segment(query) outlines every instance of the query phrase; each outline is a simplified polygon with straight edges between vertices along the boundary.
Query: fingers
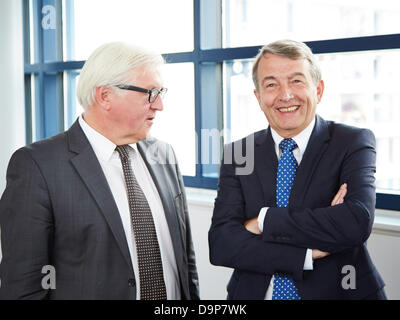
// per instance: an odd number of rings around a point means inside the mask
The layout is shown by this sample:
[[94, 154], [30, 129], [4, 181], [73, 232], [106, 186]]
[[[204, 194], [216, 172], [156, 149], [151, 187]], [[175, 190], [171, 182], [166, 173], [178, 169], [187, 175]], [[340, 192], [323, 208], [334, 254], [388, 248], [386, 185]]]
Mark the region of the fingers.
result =
[[343, 184], [342, 185], [339, 192], [341, 193], [339, 200], [339, 204], [343, 203], [344, 201], [344, 199], [347, 193], [347, 184], [345, 183]]
[[330, 253], [321, 251], [317, 249], [312, 249], [312, 259], [315, 260], [323, 258], [329, 255], [330, 255]]
[[343, 184], [342, 184], [334, 198], [331, 203], [331, 206], [334, 206], [338, 204], [342, 204], [347, 193], [347, 184], [345, 183]]
[[260, 235], [261, 233], [261, 232], [258, 226], [258, 222], [257, 218], [254, 218], [247, 221], [246, 221], [244, 225], [247, 230], [248, 231], [254, 234]]

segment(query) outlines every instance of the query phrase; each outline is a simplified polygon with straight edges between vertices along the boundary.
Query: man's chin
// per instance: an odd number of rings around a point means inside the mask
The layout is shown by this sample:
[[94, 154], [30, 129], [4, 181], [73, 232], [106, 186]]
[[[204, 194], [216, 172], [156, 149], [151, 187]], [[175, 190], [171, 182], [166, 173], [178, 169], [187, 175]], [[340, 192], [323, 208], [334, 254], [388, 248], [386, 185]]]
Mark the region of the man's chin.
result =
[[285, 138], [291, 138], [295, 136], [305, 129], [304, 123], [300, 124], [288, 124], [287, 122], [287, 124], [279, 126], [278, 128], [274, 128], [275, 131], [281, 136]]

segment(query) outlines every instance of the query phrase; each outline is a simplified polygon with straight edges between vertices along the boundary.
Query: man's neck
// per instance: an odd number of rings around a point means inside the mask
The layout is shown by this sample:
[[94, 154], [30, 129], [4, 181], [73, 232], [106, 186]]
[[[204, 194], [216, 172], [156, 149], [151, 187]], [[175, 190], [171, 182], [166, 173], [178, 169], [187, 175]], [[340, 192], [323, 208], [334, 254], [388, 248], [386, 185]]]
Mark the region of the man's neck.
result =
[[115, 126], [110, 126], [104, 118], [98, 116], [92, 112], [86, 111], [82, 116], [83, 119], [91, 128], [111, 141], [116, 145], [122, 145], [133, 144], [139, 141], [130, 136], [124, 136], [126, 137], [119, 136]]

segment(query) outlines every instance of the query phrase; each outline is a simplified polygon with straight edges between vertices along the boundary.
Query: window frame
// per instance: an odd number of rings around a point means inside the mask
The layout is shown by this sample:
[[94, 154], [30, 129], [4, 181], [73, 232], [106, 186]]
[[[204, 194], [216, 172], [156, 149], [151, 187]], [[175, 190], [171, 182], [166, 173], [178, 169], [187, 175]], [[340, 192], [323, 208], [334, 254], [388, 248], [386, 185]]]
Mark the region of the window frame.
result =
[[[62, 0], [21, 0], [23, 4], [24, 38], [24, 59], [26, 126], [26, 143], [28, 144], [65, 130], [63, 87], [65, 86], [63, 74], [69, 71], [75, 71], [82, 68], [86, 61], [63, 61], [63, 38]], [[194, 50], [190, 52], [163, 53], [166, 63], [193, 63], [194, 67], [195, 103], [195, 128], [197, 137], [201, 137], [201, 130], [215, 128], [219, 130], [223, 130], [223, 63], [239, 59], [251, 59], [256, 56], [261, 46], [250, 46], [231, 48], [223, 48], [222, 41], [222, 0], [193, 0], [194, 42]], [[358, 52], [377, 50], [400, 49], [400, 34], [381, 35], [313, 41], [306, 42], [312, 49], [315, 54]], [[196, 159], [196, 176], [183, 176], [185, 186], [190, 187], [212, 189], [218, 189], [218, 178], [203, 176], [207, 173], [215, 173], [216, 167], [208, 164], [201, 164], [202, 154], [202, 140], [198, 139]], [[58, 43], [55, 47], [49, 45], [49, 37], [45, 38], [44, 31], [38, 23], [34, 24], [34, 30], [30, 30], [30, 8], [31, 4], [34, 20], [41, 21], [42, 14], [41, 9], [45, 5], [52, 5], [56, 8], [57, 16], [56, 28], [52, 39]], [[376, 209], [400, 210], [400, 193], [386, 193], [376, 192]], [[69, 0], [66, 9], [66, 18], [73, 16], [73, 0]], [[36, 61], [31, 64], [31, 32], [33, 36]], [[56, 55], [59, 61], [51, 62], [45, 62], [44, 55]], [[215, 90], [205, 92], [203, 88], [210, 82], [214, 84]], [[74, 26], [66, 21], [69, 31], [66, 37], [71, 37]], [[32, 77], [36, 77], [34, 94], [32, 92]], [[31, 120], [35, 118], [35, 125]], [[55, 103], [58, 108], [53, 108]]]

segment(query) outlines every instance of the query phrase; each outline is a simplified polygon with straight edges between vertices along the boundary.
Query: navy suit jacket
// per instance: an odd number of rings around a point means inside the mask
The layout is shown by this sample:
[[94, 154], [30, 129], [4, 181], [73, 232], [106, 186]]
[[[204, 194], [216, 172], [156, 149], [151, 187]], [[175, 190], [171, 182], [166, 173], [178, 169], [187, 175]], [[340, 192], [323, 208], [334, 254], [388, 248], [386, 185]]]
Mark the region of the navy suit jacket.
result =
[[[384, 283], [371, 260], [365, 244], [373, 226], [376, 195], [374, 174], [376, 169], [375, 137], [370, 130], [352, 127], [324, 120], [316, 115], [316, 123], [295, 178], [287, 208], [276, 208], [276, 180], [278, 161], [270, 128], [255, 133], [247, 138], [248, 142], [254, 141], [254, 148], [246, 144], [245, 139], [227, 146], [220, 172], [219, 188], [209, 234], [210, 260], [212, 264], [235, 268], [228, 286], [228, 299], [264, 299], [272, 274], [279, 274], [291, 276], [303, 299], [362, 299], [384, 287]], [[245, 165], [227, 157], [227, 150], [234, 150], [241, 147], [241, 152], [254, 159], [254, 170], [249, 174], [239, 175], [237, 170]], [[247, 231], [244, 226], [244, 221], [258, 216], [262, 207], [270, 207], [264, 221], [264, 229], [262, 235], [256, 235]], [[306, 248], [323, 250], [331, 255], [314, 261], [312, 271], [303, 271]], [[342, 183], [348, 183], [348, 191], [343, 205], [329, 206]]]

